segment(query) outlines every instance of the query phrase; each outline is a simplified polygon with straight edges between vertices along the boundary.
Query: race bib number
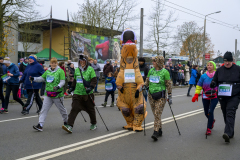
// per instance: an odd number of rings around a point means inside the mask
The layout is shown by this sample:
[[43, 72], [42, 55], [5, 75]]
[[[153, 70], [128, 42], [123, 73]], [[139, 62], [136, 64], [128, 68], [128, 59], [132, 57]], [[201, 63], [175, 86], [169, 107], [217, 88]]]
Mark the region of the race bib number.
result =
[[157, 76], [150, 75], [149, 81], [153, 83], [159, 83], [160, 79], [160, 78], [161, 77]]
[[82, 77], [81, 76], [77, 76], [77, 83], [83, 83]]
[[221, 96], [231, 96], [232, 94], [232, 85], [228, 84], [222, 84], [220, 85], [219, 86], [218, 91], [218, 95]]
[[1, 77], [3, 81], [4, 82], [5, 82], [12, 77], [6, 75], [8, 74], [5, 74], [5, 75], [1, 76]]
[[203, 99], [207, 99], [208, 98], [203, 92]]
[[105, 88], [107, 90], [112, 90], [113, 88], [113, 87], [112, 83], [106, 83]]
[[52, 83], [54, 79], [54, 76], [48, 75], [47, 76], [47, 82]]
[[144, 73], [144, 71], [140, 71], [141, 75], [141, 76], [145, 76]]
[[134, 69], [125, 69], [124, 72], [125, 82], [135, 82], [135, 73]]

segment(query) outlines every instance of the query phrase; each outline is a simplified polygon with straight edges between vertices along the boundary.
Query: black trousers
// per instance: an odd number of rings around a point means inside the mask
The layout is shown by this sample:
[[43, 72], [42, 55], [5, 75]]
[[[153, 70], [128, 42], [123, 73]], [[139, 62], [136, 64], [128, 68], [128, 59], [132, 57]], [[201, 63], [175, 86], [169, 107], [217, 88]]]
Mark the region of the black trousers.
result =
[[75, 120], [79, 112], [84, 111], [86, 111], [88, 113], [90, 118], [91, 124], [95, 124], [97, 123], [96, 118], [95, 107], [90, 97], [88, 96], [91, 96], [94, 101], [94, 96], [93, 94], [89, 95], [78, 95], [74, 94], [72, 98], [72, 108], [68, 116], [68, 125], [72, 126], [73, 127]]
[[3, 92], [3, 83], [0, 83], [0, 98], [2, 102], [2, 108], [6, 107], [5, 106], [5, 102]]
[[13, 97], [14, 100], [21, 104], [21, 106], [24, 106], [24, 103], [22, 101], [17, 95], [19, 87], [19, 83], [18, 85], [11, 85], [7, 84], [6, 90], [5, 103], [5, 107], [3, 108], [8, 109], [9, 99], [11, 91], [12, 91]]
[[109, 91], [111, 92], [106, 91], [105, 100], [106, 103], [110, 94], [111, 96], [112, 100], [112, 104], [114, 102], [114, 98], [115, 94], [114, 91]]
[[35, 90], [29, 89], [27, 89], [28, 98], [26, 104], [24, 106], [25, 110], [29, 111], [31, 108], [33, 104], [34, 98], [35, 95], [35, 100], [38, 106], [39, 106], [39, 110], [41, 110], [43, 102], [42, 101], [39, 94], [39, 89], [33, 89]]
[[234, 96], [230, 97], [223, 97], [219, 98], [219, 102], [220, 102], [223, 115], [224, 119], [225, 125], [224, 133], [228, 134], [228, 135], [231, 139], [234, 135], [234, 129], [235, 121], [236, 111], [238, 108], [239, 103], [240, 101], [239, 96]]
[[[190, 91], [193, 86], [193, 84], [190, 84], [187, 95], [191, 94], [190, 93]], [[196, 89], [196, 84], [194, 84], [194, 85]]]

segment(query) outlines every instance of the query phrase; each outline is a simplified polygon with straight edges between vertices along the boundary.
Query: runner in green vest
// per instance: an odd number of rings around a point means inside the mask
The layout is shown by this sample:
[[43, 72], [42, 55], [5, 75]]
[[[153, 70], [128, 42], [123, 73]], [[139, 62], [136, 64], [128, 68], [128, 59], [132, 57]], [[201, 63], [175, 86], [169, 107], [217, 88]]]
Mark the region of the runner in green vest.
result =
[[64, 97], [63, 92], [63, 87], [65, 83], [65, 74], [63, 70], [58, 66], [58, 63], [56, 58], [52, 58], [50, 62], [51, 67], [46, 71], [45, 71], [43, 75], [39, 77], [29, 77], [30, 81], [39, 82], [46, 82], [46, 89], [43, 104], [40, 114], [39, 118], [39, 122], [38, 125], [33, 126], [33, 128], [39, 131], [43, 131], [43, 127], [47, 114], [49, 110], [53, 104], [54, 103], [59, 110], [62, 116], [63, 121], [66, 126], [68, 118], [67, 115], [67, 111], [63, 104]]
[[152, 111], [154, 115], [154, 132], [152, 136], [152, 137], [155, 141], [158, 140], [158, 136], [162, 136], [162, 130], [161, 115], [167, 99], [166, 88], [168, 93], [168, 98], [169, 104], [172, 104], [172, 98], [171, 94], [172, 90], [170, 76], [169, 72], [164, 68], [163, 69], [164, 63], [164, 57], [162, 56], [158, 56], [153, 58], [153, 68], [149, 70], [145, 84], [145, 88], [149, 86], [149, 92], [148, 96]]
[[[68, 123], [67, 125], [63, 125], [62, 128], [66, 131], [70, 133], [72, 133], [72, 129], [74, 124], [74, 122], [79, 112], [84, 111], [85, 111], [89, 114], [91, 122], [90, 130], [95, 130], [97, 127], [96, 122], [97, 124], [96, 117], [95, 108], [93, 101], [94, 99], [93, 90], [97, 83], [97, 80], [96, 75], [94, 69], [90, 66], [89, 65], [87, 56], [83, 54], [80, 55], [78, 66], [80, 66], [79, 67], [75, 69], [74, 78], [74, 80], [71, 87], [68, 92], [70, 94], [73, 90], [74, 92], [72, 99], [72, 108], [70, 113], [68, 117]], [[83, 83], [84, 79], [86, 83], [84, 85]], [[83, 80], [82, 78], [83, 75]]]

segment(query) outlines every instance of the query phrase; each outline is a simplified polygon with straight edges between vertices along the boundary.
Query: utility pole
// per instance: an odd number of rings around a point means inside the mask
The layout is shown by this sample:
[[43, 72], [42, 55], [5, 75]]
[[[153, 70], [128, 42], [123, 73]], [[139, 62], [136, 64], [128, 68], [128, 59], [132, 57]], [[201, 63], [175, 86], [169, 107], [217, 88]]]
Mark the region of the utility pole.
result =
[[141, 17], [140, 22], [140, 57], [144, 56], [143, 55], [143, 14], [144, 10], [145, 9], [141, 8], [141, 15], [140, 19]]
[[202, 66], [206, 65], [205, 64], [205, 40], [206, 26], [206, 17], [212, 14], [220, 13], [222, 11], [216, 11], [218, 12], [211, 13], [205, 16], [204, 23], [204, 29], [203, 42], [203, 53]]
[[51, 5], [50, 18], [50, 40], [49, 53], [49, 62], [51, 60], [51, 56], [52, 42], [52, 7]]
[[[237, 39], [235, 39], [235, 55], [237, 56]], [[236, 57], [235, 62], [237, 62], [237, 59], [238, 57]]]

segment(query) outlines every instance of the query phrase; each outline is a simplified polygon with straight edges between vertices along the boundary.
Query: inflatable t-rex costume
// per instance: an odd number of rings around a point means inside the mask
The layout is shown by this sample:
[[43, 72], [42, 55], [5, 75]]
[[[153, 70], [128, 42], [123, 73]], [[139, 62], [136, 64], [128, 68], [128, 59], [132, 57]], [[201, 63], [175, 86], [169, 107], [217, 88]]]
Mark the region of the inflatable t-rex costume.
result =
[[146, 108], [146, 102], [144, 102], [144, 107], [143, 104], [143, 100], [145, 101], [143, 98], [142, 90], [142, 86], [144, 82], [139, 69], [138, 59], [137, 57], [138, 51], [136, 47], [136, 37], [133, 31], [129, 30], [125, 30], [122, 35], [121, 42], [119, 43], [123, 44], [123, 46], [121, 52], [120, 71], [117, 77], [116, 83], [118, 90], [119, 88], [118, 93], [117, 105], [118, 107], [121, 111], [127, 123], [127, 125], [123, 128], [130, 130], [138, 131], [142, 131], [143, 129], [141, 126], [142, 122], [146, 116], [147, 115]]

